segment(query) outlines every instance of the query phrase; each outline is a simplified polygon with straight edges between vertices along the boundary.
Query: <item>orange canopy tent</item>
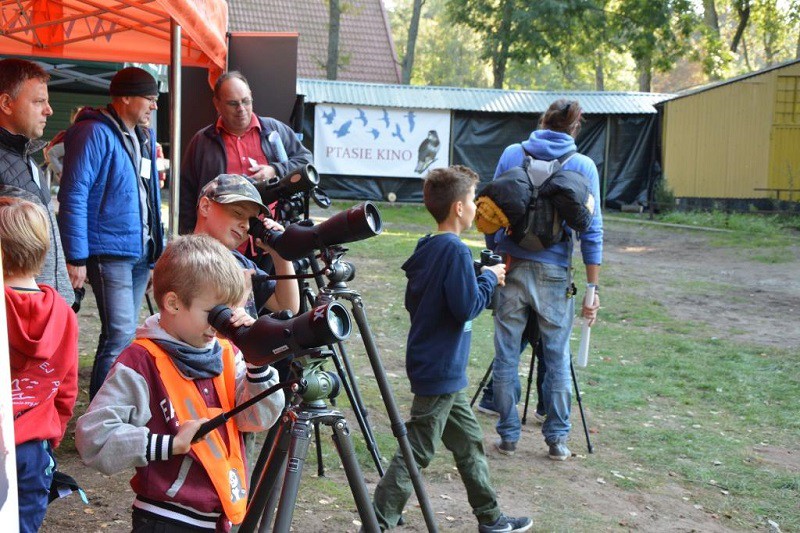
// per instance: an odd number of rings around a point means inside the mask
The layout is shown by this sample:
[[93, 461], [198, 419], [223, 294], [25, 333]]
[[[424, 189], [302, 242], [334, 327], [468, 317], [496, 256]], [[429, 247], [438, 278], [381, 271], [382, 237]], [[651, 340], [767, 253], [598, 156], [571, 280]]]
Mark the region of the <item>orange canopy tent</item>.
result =
[[182, 27], [181, 46], [181, 62], [186, 65], [207, 67], [218, 72], [224, 70], [226, 61], [227, 3], [221, 0], [0, 0], [0, 54], [75, 59], [92, 61], [131, 62], [170, 64], [171, 19]]
[[[225, 0], [0, 0], [0, 55], [32, 56], [93, 61], [152, 63], [207, 67], [210, 73], [210, 80], [214, 80], [225, 68], [227, 57], [226, 35], [228, 20], [228, 8]], [[178, 187], [180, 140], [180, 68], [174, 68], [170, 74], [172, 124], [171, 133], [172, 173], [170, 203], [170, 233], [177, 228]]]

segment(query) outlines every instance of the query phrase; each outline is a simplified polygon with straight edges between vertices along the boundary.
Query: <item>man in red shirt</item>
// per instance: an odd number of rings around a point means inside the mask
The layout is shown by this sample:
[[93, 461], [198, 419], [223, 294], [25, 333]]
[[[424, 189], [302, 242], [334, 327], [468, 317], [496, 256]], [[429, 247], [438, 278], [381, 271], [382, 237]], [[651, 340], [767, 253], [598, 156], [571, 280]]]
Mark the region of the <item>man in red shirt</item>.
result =
[[216, 122], [198, 131], [189, 143], [182, 162], [179, 216], [179, 230], [180, 234], [192, 232], [195, 226], [198, 195], [203, 186], [221, 174], [243, 174], [255, 182], [285, 177], [292, 170], [312, 162], [312, 155], [299, 141], [293, 131], [285, 124], [272, 118], [258, 116], [253, 111], [253, 97], [246, 78], [238, 71], [230, 71], [222, 75], [215, 84], [213, 101], [219, 116]]

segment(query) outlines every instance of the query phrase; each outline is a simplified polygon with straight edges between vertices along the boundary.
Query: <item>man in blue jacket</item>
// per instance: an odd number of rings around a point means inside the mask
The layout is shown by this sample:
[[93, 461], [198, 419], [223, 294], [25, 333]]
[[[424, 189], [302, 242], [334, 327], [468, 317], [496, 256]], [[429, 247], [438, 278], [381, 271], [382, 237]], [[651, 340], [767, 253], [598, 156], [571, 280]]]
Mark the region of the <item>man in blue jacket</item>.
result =
[[111, 104], [103, 109], [83, 109], [67, 132], [65, 139], [64, 169], [58, 196], [60, 207], [58, 218], [72, 287], [81, 288], [87, 279], [94, 292], [101, 321], [101, 329], [90, 385], [90, 399], [97, 392], [118, 355], [133, 339], [144, 294], [150, 278], [153, 265], [163, 249], [159, 184], [156, 165], [155, 133], [146, 126], [157, 107], [158, 89], [156, 80], [142, 68], [130, 67], [117, 72], [110, 84]]
[[[525, 250], [516, 244], [501, 230], [496, 234], [487, 236], [487, 246], [505, 257], [508, 270], [505, 286], [499, 288], [494, 299], [495, 333], [495, 357], [492, 368], [493, 384], [493, 406], [486, 406], [485, 397], [481, 404], [499, 413], [500, 417], [496, 427], [500, 439], [495, 446], [500, 453], [510, 456], [514, 453], [520, 436], [521, 426], [516, 406], [520, 398], [520, 387], [518, 369], [523, 338], [529, 318], [536, 319], [542, 343], [542, 353], [546, 369], [542, 390], [546, 415], [542, 430], [552, 460], [564, 460], [572, 455], [566, 444], [570, 432], [571, 384], [569, 340], [574, 318], [574, 297], [571, 264], [574, 238], [579, 238], [581, 254], [586, 270], [586, 282], [597, 285], [602, 260], [603, 228], [600, 210], [598, 205], [588, 230], [572, 237], [570, 228], [565, 231], [571, 238], [540, 251]], [[528, 154], [536, 159], [551, 161], [577, 150], [575, 142], [582, 119], [582, 110], [578, 102], [561, 99], [552, 103], [541, 119], [541, 129], [532, 132], [527, 140], [509, 146], [504, 150], [496, 169], [495, 178], [510, 168], [521, 165]], [[564, 163], [563, 169], [577, 172], [585, 177], [595, 198], [599, 198], [599, 180], [596, 165], [589, 157], [576, 153]], [[593, 324], [599, 305], [599, 297], [596, 292], [595, 301], [582, 307], [582, 315]]]

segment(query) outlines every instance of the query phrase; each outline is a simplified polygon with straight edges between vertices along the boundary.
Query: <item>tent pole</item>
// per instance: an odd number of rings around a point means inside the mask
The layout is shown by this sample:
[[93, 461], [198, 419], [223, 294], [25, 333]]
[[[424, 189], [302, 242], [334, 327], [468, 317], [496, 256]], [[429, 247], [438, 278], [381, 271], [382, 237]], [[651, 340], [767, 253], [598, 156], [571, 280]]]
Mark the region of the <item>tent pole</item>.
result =
[[608, 173], [609, 164], [608, 166], [608, 161], [610, 149], [611, 123], [611, 118], [609, 114], [606, 119], [606, 129], [604, 147], [603, 172], [603, 176], [601, 192], [601, 206], [604, 210], [606, 206], [607, 187], [609, 178]]
[[170, 195], [169, 212], [168, 239], [171, 240], [178, 235], [178, 219], [180, 166], [181, 144], [181, 125], [180, 121], [181, 103], [181, 72], [182, 68], [181, 59], [181, 27], [175, 20], [171, 18], [170, 31], [171, 41], [169, 79], [170, 109], [170, 178], [169, 187]]

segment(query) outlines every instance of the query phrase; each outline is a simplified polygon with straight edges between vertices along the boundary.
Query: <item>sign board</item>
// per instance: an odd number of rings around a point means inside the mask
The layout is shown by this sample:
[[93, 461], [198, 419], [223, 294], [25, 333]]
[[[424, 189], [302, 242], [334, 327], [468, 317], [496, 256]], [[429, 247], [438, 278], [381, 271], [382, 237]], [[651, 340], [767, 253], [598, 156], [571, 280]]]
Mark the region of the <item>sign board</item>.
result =
[[319, 172], [325, 174], [390, 177], [423, 177], [431, 169], [449, 166], [449, 154], [451, 123], [451, 112], [411, 109], [318, 104], [315, 108], [314, 127], [314, 163]]

